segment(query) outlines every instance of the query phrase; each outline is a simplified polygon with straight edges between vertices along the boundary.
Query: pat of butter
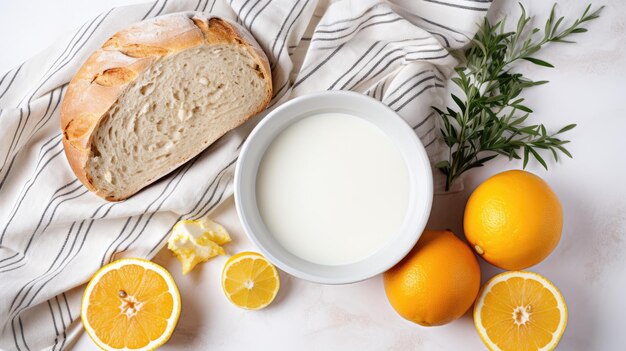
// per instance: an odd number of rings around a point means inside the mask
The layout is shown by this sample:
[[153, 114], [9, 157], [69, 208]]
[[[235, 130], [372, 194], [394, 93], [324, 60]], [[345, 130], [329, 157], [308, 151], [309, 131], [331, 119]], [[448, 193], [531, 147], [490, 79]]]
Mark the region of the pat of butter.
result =
[[178, 259], [181, 262], [183, 274], [187, 274], [190, 271], [198, 264], [207, 261], [208, 259], [218, 255], [224, 255], [226, 251], [220, 246], [231, 241], [231, 239], [224, 227], [205, 217], [197, 220], [184, 220], [180, 221], [173, 227], [172, 232], [168, 240], [168, 247]]

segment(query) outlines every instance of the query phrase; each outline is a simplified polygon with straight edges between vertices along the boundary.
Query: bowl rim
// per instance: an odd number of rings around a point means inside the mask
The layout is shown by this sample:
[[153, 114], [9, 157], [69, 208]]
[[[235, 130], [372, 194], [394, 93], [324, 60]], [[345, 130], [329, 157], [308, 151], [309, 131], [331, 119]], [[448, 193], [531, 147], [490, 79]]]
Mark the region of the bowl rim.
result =
[[[300, 96], [284, 103], [270, 112], [259, 122], [248, 136], [240, 151], [235, 169], [234, 182], [234, 196], [236, 210], [243, 228], [247, 236], [270, 261], [282, 270], [293, 276], [313, 282], [332, 285], [354, 283], [371, 278], [388, 270], [408, 254], [417, 242], [427, 224], [432, 207], [433, 195], [433, 181], [431, 165], [423, 144], [414, 131], [399, 114], [381, 102], [369, 96], [351, 91], [340, 91], [336, 90], [312, 93]], [[316, 111], [305, 109], [295, 116], [282, 114], [295, 106], [317, 100], [323, 100], [330, 97], [375, 106], [381, 110], [385, 110], [390, 117], [390, 122], [384, 122], [399, 124], [404, 131], [416, 146], [417, 157], [421, 159], [423, 175], [419, 178], [423, 182], [422, 186], [428, 194], [412, 196], [423, 203], [411, 205], [411, 201], [407, 206], [407, 219], [411, 210], [418, 205], [423, 207], [422, 216], [418, 217], [417, 230], [412, 232], [404, 231], [398, 231], [406, 241], [404, 246], [396, 245], [396, 249], [389, 253], [384, 263], [360, 272], [356, 272], [350, 277], [333, 277], [312, 273], [293, 266], [284, 261], [267, 248], [255, 234], [255, 230], [248, 219], [248, 214], [242, 204], [244, 195], [242, 191], [242, 170], [249, 162], [260, 161], [259, 157], [250, 159], [249, 155], [251, 146], [256, 138], [265, 131], [266, 126], [274, 119], [293, 119], [294, 121], [273, 132], [272, 140], [292, 123]], [[313, 265], [327, 267], [343, 267], [348, 265], [327, 266], [313, 263]], [[373, 254], [358, 262], [364, 262], [376, 255]], [[389, 136], [388, 132], [374, 123], [384, 133]], [[266, 150], [262, 151], [260, 158], [265, 154]], [[258, 163], [254, 175], [258, 171]], [[256, 182], [252, 188], [256, 189]], [[409, 172], [418, 172], [410, 169]], [[303, 261], [310, 262], [303, 259], [297, 258]], [[404, 152], [398, 144], [399, 149]]]

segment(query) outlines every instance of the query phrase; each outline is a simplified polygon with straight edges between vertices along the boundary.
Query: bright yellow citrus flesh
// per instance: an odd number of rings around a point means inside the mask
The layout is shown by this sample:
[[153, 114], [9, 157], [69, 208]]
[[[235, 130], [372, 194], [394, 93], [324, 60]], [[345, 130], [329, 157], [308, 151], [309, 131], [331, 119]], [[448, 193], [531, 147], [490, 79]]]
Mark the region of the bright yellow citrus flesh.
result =
[[464, 216], [464, 227], [465, 235], [472, 248], [488, 262], [504, 270], [518, 270], [525, 269], [542, 261], [555, 249], [559, 242], [563, 223], [562, 208], [558, 198], [545, 181], [533, 174], [525, 171], [513, 170], [500, 173], [483, 182], [471, 195], [466, 206]]
[[162, 267], [152, 262], [141, 259], [122, 259], [102, 267], [91, 279], [84, 293], [81, 308], [81, 318], [86, 331], [95, 343], [103, 350], [134, 350], [143, 351], [156, 349], [168, 340], [176, 325], [180, 314], [181, 305], [179, 292], [171, 275]]
[[225, 264], [222, 273], [222, 286], [225, 294], [230, 301], [235, 305], [245, 309], [256, 310], [261, 309], [269, 305], [274, 299], [279, 289], [280, 285], [278, 273], [275, 267], [260, 254], [253, 252], [243, 252], [231, 257]]
[[488, 348], [493, 351], [501, 350], [512, 351], [553, 350], [557, 345], [566, 327], [567, 319], [567, 310], [565, 302], [558, 289], [544, 277], [535, 273], [522, 271], [513, 271], [499, 274], [488, 281], [482, 289], [475, 304], [474, 313], [474, 323], [481, 338]]

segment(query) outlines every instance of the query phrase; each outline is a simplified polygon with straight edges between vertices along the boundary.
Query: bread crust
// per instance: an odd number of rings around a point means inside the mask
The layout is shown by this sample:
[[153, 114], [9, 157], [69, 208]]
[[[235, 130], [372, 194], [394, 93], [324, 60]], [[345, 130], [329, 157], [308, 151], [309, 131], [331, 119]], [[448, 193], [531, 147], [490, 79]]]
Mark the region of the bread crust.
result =
[[[88, 172], [87, 164], [90, 158], [93, 135], [109, 110], [135, 80], [156, 61], [164, 57], [204, 45], [231, 43], [244, 46], [259, 65], [259, 69], [267, 83], [264, 100], [259, 109], [243, 119], [242, 123], [264, 109], [270, 101], [272, 94], [271, 73], [269, 63], [265, 54], [253, 37], [237, 24], [217, 17], [209, 16], [196, 12], [184, 12], [157, 17], [134, 24], [116, 33], [87, 59], [70, 82], [62, 103], [60, 116], [64, 150], [69, 163], [77, 178], [91, 191], [109, 201], [123, 200], [132, 194], [119, 198], [112, 197], [100, 189], [96, 188]], [[156, 178], [146, 183], [142, 188], [156, 180]]]

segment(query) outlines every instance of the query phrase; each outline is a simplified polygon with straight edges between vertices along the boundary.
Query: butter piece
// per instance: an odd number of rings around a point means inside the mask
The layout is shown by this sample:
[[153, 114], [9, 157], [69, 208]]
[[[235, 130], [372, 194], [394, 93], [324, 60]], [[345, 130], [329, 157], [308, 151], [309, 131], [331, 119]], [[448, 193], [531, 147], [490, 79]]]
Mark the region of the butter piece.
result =
[[173, 227], [172, 232], [168, 240], [168, 247], [182, 264], [182, 271], [184, 275], [190, 271], [198, 264], [218, 255], [225, 255], [224, 249], [220, 246], [231, 241], [230, 236], [224, 227], [206, 217], [196, 220], [184, 220], [180, 221]]

